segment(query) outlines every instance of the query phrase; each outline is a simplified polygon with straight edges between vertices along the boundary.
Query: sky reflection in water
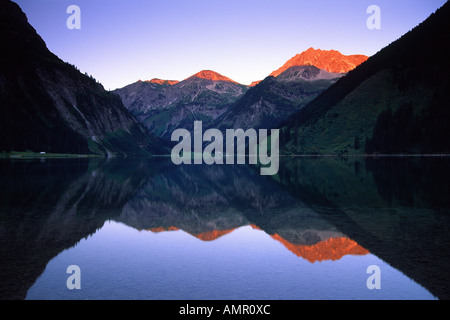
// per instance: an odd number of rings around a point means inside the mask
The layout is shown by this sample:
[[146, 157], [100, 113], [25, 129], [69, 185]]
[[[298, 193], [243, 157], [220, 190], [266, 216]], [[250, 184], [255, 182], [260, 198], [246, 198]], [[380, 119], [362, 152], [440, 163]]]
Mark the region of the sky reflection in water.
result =
[[[330, 260], [312, 263], [295, 255], [264, 232], [247, 225], [213, 241], [202, 241], [181, 230], [162, 232], [140, 231], [110, 220], [93, 236], [83, 240], [73, 248], [64, 251], [50, 262], [43, 274], [28, 292], [27, 299], [270, 299], [435, 299], [428, 291], [372, 254], [362, 255], [347, 255], [336, 261]], [[72, 264], [79, 265], [81, 269], [82, 290], [68, 290], [66, 286], [66, 267]], [[382, 274], [381, 280], [382, 290], [368, 290], [366, 268], [374, 264], [380, 266]]]

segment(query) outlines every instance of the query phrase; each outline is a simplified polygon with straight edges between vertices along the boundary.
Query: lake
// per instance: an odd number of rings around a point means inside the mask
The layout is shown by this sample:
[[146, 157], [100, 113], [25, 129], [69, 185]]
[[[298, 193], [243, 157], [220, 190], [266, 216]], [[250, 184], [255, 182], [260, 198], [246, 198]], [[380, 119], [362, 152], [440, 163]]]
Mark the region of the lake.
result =
[[[173, 165], [170, 158], [116, 159], [0, 159], [0, 299], [71, 299], [236, 300], [431, 299], [450, 299], [450, 276], [448, 269], [450, 258], [450, 159], [445, 157], [347, 158], [319, 157], [281, 157], [278, 176], [261, 176], [257, 167], [249, 165]], [[78, 266], [80, 289], [69, 290], [67, 267]], [[370, 266], [376, 266], [380, 272], [371, 272]], [[380, 288], [370, 288], [376, 282]]]

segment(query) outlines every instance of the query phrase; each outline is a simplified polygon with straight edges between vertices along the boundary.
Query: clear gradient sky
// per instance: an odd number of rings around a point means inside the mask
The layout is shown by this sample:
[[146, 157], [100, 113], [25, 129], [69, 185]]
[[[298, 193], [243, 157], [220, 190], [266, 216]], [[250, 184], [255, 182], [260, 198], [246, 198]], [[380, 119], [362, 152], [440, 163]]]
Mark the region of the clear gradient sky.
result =
[[[29, 21], [45, 41], [49, 49], [63, 60], [75, 65], [83, 72], [87, 72], [103, 84], [106, 89], [116, 89], [139, 80], [157, 79], [182, 80], [204, 69], [210, 69], [243, 84], [262, 79], [283, 65], [288, 59], [310, 47], [326, 50], [334, 49], [344, 54], [363, 54], [371, 56], [413, 28], [444, 4], [444, 0], [226, 0], [14, 0], [27, 15]], [[381, 9], [381, 30], [369, 30], [366, 26], [368, 5], [378, 5]], [[69, 30], [66, 25], [68, 5], [78, 5], [81, 10], [81, 30]]]

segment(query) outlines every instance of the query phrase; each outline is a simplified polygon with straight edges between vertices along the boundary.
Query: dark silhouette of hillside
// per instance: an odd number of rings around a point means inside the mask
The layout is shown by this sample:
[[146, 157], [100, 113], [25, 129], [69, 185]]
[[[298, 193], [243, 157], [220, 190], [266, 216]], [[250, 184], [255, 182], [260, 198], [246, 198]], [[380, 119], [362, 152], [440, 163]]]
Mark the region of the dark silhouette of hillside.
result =
[[299, 112], [290, 118], [283, 124], [290, 133], [290, 139], [284, 143], [284, 151], [288, 153], [331, 153], [335, 154], [356, 153], [450, 153], [449, 104], [447, 95], [450, 90], [450, 62], [448, 58], [450, 54], [450, 4], [446, 3], [425, 21], [399, 39], [380, 51], [333, 85]]

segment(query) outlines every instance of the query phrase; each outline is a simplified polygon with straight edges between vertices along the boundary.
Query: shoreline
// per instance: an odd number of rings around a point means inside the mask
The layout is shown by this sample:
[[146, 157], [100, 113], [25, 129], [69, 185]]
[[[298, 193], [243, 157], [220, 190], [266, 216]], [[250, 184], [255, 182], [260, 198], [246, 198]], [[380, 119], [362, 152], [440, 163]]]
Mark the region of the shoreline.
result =
[[[327, 157], [348, 158], [352, 157], [365, 158], [394, 158], [433, 157], [450, 157], [450, 154], [280, 154], [279, 158], [323, 158]], [[111, 158], [103, 155], [93, 154], [70, 154], [48, 153], [18, 152], [8, 152], [6, 153], [0, 153], [0, 159], [63, 159], [86, 158]], [[117, 156], [112, 156], [112, 158], [133, 158], [137, 157], [160, 158], [171, 158], [170, 154], [165, 155], [142, 155], [128, 156], [124, 157], [119, 155]]]
[[48, 153], [43, 153], [23, 152], [9, 152], [5, 153], [0, 153], [0, 159], [47, 159], [80, 158], [94, 158], [103, 157], [99, 155], [89, 154], [91, 155], [79, 154], [70, 154]]

